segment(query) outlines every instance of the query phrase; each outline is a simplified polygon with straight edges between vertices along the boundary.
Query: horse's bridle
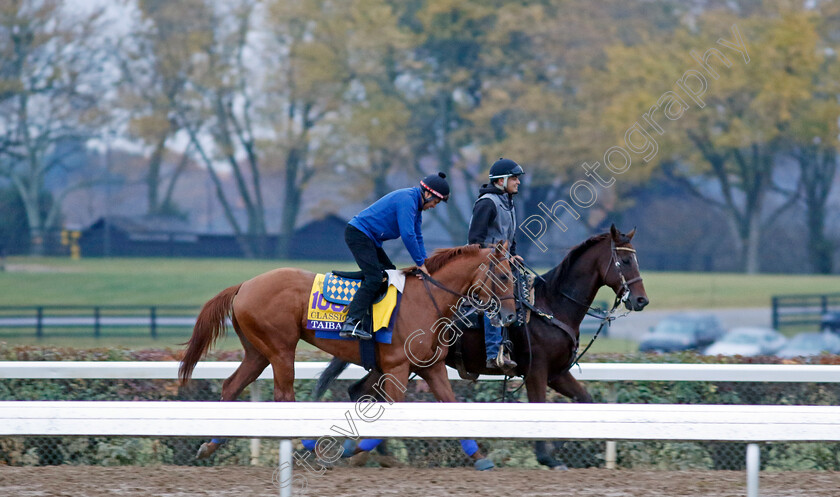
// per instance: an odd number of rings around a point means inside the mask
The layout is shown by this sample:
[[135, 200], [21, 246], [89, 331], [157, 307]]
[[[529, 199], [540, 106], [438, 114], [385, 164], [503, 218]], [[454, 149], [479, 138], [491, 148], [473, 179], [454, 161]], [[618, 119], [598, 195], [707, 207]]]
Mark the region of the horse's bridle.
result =
[[[609, 311], [594, 308], [580, 301], [564, 292], [560, 292], [560, 295], [580, 306], [587, 308], [587, 314], [601, 320], [601, 324], [590, 342], [584, 350], [578, 354], [578, 330], [572, 328], [551, 314], [544, 311], [529, 303], [524, 304], [549, 324], [563, 330], [571, 340], [573, 348], [568, 365], [565, 369], [566, 372], [577, 363], [589, 349], [605, 325], [617, 318], [613, 315], [620, 304], [629, 298], [630, 292], [629, 285], [643, 280], [641, 276], [627, 280], [622, 271], [622, 266], [617, 251], [631, 252], [635, 258], [636, 250], [630, 247], [617, 247], [614, 240], [611, 240], [611, 255], [603, 274], [605, 279], [613, 263], [621, 281], [620, 293], [617, 293], [613, 306]], [[530, 354], [530, 334], [528, 330], [528, 322], [524, 326]], [[526, 371], [523, 376], [527, 376], [530, 371]], [[530, 369], [530, 360], [527, 367]], [[531, 269], [532, 272], [537, 273]]]
[[[612, 308], [606, 315], [606, 317], [610, 316], [618, 306], [622, 302], [626, 301], [630, 294], [630, 290], [629, 286], [637, 282], [644, 281], [640, 275], [627, 281], [622, 270], [622, 266], [617, 252], [622, 251], [631, 252], [635, 258], [636, 251], [634, 248], [621, 246], [617, 247], [614, 240], [611, 240], [611, 255], [603, 274], [605, 279], [613, 265], [616, 268], [621, 284]], [[577, 299], [565, 292], [560, 292], [562, 296], [582, 307], [588, 308], [587, 314], [600, 319], [605, 319], [604, 311], [590, 306], [581, 302]]]
[[[629, 286], [635, 283], [643, 281], [641, 275], [638, 276], [629, 280], [626, 279], [621, 269], [622, 267], [617, 252], [622, 251], [630, 252], [636, 259], [636, 249], [629, 247], [616, 247], [614, 240], [611, 240], [611, 258], [608, 265], [614, 261], [614, 265], [621, 281], [621, 294], [617, 294], [617, 301], [623, 302], [626, 301], [630, 294], [630, 290]], [[608, 266], [603, 274], [606, 276], [610, 268]]]
[[[419, 272], [419, 270], [415, 270], [414, 274], [420, 274], [428, 295], [436, 310], [438, 318], [444, 316], [434, 297], [431, 289], [429, 283], [461, 299], [471, 300], [468, 294], [459, 293], [447, 287], [429, 275]], [[482, 281], [482, 285], [486, 282], [488, 278], [492, 281], [490, 292], [491, 296], [495, 296], [499, 301], [501, 311], [501, 301], [516, 298], [512, 296], [500, 297], [496, 294], [496, 278], [498, 278], [494, 270], [496, 265], [495, 260], [491, 257], [490, 265], [486, 276]], [[494, 319], [498, 319], [498, 311]]]

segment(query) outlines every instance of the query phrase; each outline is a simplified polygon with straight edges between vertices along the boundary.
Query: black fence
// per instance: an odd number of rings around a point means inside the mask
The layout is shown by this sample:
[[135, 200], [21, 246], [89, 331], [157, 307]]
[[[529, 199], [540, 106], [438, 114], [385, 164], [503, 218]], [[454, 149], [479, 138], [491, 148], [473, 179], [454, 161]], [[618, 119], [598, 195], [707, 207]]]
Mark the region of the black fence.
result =
[[[66, 230], [57, 229], [46, 231], [41, 238], [43, 255], [50, 256], [67, 256], [71, 255], [72, 240], [69, 236], [70, 232]], [[0, 239], [0, 266], [3, 264], [5, 256], [28, 255], [32, 253], [32, 240], [28, 237], [15, 236], [4, 239]]]
[[772, 297], [772, 320], [773, 328], [780, 331], [787, 329], [799, 331], [809, 329], [815, 330], [819, 329], [823, 316], [830, 312], [840, 312], [840, 293], [833, 294], [814, 294], [784, 295]]
[[155, 340], [162, 332], [167, 333], [174, 331], [180, 334], [194, 326], [200, 307], [194, 306], [58, 306], [0, 306], [0, 335], [33, 336], [40, 338], [47, 336], [80, 336], [79, 330], [92, 330], [90, 336], [100, 338], [104, 332], [114, 336], [146, 334]]
[[[67, 336], [83, 336], [83, 332], [94, 338], [101, 338], [104, 332], [110, 336], [138, 335], [143, 334], [155, 339], [162, 333], [172, 333], [183, 334], [185, 330], [192, 330], [201, 306], [86, 306], [54, 305], [52, 306], [0, 306], [0, 336], [33, 336], [37, 338]], [[580, 327], [581, 334], [593, 334], [600, 328], [601, 320], [587, 315]], [[599, 301], [593, 305], [598, 308], [608, 309], [606, 302]], [[609, 328], [605, 325], [601, 332], [602, 336], [608, 336]]]

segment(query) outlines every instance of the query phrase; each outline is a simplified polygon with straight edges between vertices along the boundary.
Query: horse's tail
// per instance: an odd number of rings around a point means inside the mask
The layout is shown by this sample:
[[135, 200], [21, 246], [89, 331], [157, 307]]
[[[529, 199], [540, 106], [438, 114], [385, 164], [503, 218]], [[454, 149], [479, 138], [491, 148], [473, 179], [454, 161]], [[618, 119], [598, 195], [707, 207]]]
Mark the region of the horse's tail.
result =
[[205, 303], [197, 318], [193, 333], [187, 344], [187, 348], [179, 368], [179, 378], [183, 384], [189, 380], [198, 361], [206, 354], [209, 349], [226, 331], [226, 319], [232, 312], [233, 300], [242, 284], [240, 284], [227, 288]]
[[349, 363], [338, 358], [334, 357], [325, 369], [320, 375], [314, 388], [312, 394], [312, 400], [315, 401], [320, 399], [335, 379], [348, 367]]

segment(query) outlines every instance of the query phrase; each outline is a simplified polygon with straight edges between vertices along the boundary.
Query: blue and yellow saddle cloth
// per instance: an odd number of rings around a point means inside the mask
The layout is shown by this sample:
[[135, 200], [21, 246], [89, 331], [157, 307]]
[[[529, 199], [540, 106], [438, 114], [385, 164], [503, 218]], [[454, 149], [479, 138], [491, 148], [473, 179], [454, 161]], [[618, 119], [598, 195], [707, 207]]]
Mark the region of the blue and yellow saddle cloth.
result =
[[342, 304], [349, 305], [358, 289], [361, 285], [361, 280], [349, 279], [337, 276], [332, 273], [327, 273], [324, 277], [322, 289], [322, 293], [327, 301], [338, 304]]
[[[336, 339], [346, 339], [339, 336], [339, 332], [347, 314], [347, 306], [352, 300], [354, 294], [360, 286], [361, 281], [342, 278], [331, 273], [316, 275], [310, 294], [307, 310], [307, 328], [316, 331], [315, 338]], [[373, 324], [375, 342], [390, 344], [392, 332], [401, 299], [401, 294], [394, 285], [389, 285], [385, 296], [373, 305]], [[345, 340], [356, 340], [350, 337]]]

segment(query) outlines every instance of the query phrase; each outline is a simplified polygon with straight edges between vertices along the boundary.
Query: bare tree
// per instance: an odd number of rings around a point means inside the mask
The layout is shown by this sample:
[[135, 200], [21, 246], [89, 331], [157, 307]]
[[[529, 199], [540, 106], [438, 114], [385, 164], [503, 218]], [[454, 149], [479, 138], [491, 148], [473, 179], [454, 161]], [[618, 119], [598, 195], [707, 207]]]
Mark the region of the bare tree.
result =
[[50, 175], [65, 173], [74, 161], [72, 155], [80, 153], [85, 147], [70, 144], [83, 144], [91, 137], [104, 118], [97, 106], [103, 83], [103, 53], [97, 44], [97, 31], [101, 28], [100, 13], [74, 15], [62, 0], [9, 0], [0, 4], [0, 137], [0, 175], [11, 180], [23, 201], [30, 232], [32, 255], [44, 254], [44, 235], [58, 224], [63, 198], [73, 190], [89, 185], [91, 180], [72, 182], [64, 180], [51, 188], [54, 197], [50, 206], [45, 182]]
[[283, 207], [280, 223], [280, 242], [278, 253], [281, 257], [288, 256], [288, 242], [295, 228], [301, 209], [304, 190], [319, 170], [328, 168], [335, 162], [336, 150], [341, 148], [341, 143], [337, 143], [336, 126], [337, 116], [347, 108], [346, 96], [355, 75], [349, 55], [351, 47], [348, 37], [353, 32], [354, 8], [358, 2], [327, 2], [323, 0], [309, 0], [293, 3], [278, 0], [268, 3], [270, 40], [268, 47], [273, 70], [266, 86], [268, 102], [262, 112], [277, 138], [274, 147], [281, 159], [280, 167], [284, 176]]
[[178, 2], [158, 0], [138, 1], [139, 16], [130, 34], [122, 40], [116, 53], [121, 71], [116, 104], [129, 113], [128, 134], [149, 147], [149, 157], [146, 163], [145, 180], [147, 188], [147, 211], [149, 215], [178, 214], [179, 210], [172, 197], [175, 185], [188, 162], [189, 150], [180, 150], [181, 159], [167, 178], [163, 168], [172, 140], [180, 130], [177, 114], [178, 100], [182, 97], [196, 55], [200, 47], [195, 41], [205, 34], [206, 22], [201, 15], [203, 3], [199, 0], [185, 0]]
[[[193, 39], [199, 47], [196, 63], [190, 67], [186, 89], [176, 106], [179, 125], [187, 132], [193, 148], [210, 175], [226, 218], [233, 229], [247, 257], [263, 257], [267, 255], [267, 235], [261, 178], [260, 159], [255, 130], [256, 117], [253, 99], [258, 90], [259, 79], [246, 63], [246, 52], [254, 48], [250, 44], [254, 31], [256, 0], [242, 0], [233, 4], [218, 5], [200, 1], [188, 14], [202, 20], [203, 26], [194, 30]], [[220, 174], [222, 167], [228, 168], [233, 177], [237, 196], [235, 200], [230, 199], [224, 189]], [[246, 218], [244, 226], [237, 217], [233, 206], [236, 202], [243, 206]]]

